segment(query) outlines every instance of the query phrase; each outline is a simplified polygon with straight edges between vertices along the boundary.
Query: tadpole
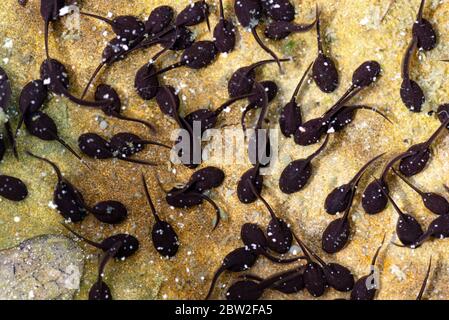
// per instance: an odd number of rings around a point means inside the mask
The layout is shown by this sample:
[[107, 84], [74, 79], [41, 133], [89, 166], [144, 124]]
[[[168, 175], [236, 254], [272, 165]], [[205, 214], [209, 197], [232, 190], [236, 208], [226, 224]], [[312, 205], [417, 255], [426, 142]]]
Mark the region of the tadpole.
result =
[[344, 212], [350, 204], [350, 200], [355, 192], [357, 188], [359, 182], [363, 175], [369, 167], [373, 163], [386, 153], [382, 153], [367, 162], [354, 176], [349, 182], [333, 189], [328, 195], [325, 200], [324, 207], [326, 212], [333, 215], [340, 212]]
[[251, 186], [253, 186], [259, 194], [262, 190], [263, 186], [263, 177], [260, 173], [260, 164], [256, 164], [256, 165], [248, 170], [243, 174], [238, 182], [237, 187], [237, 194], [240, 202], [247, 204], [253, 203], [257, 200], [257, 196], [253, 192]]
[[254, 195], [263, 203], [270, 213], [271, 219], [267, 227], [267, 231], [268, 247], [275, 252], [280, 254], [284, 254], [288, 252], [291, 246], [293, 238], [291, 230], [289, 225], [286, 221], [281, 218], [277, 217], [273, 210], [266, 200], [260, 195], [260, 191], [256, 189], [252, 182], [249, 182], [249, 186]]
[[[396, 226], [396, 232], [401, 243], [407, 246], [415, 244], [421, 238], [424, 233], [420, 224], [411, 214], [405, 213], [400, 209], [392, 198], [385, 190], [381, 189], [383, 193], [389, 200], [398, 214], [399, 216]], [[377, 178], [375, 182], [378, 182]]]
[[377, 258], [379, 254], [380, 250], [384, 244], [385, 236], [384, 237], [381, 244], [378, 248], [372, 260], [370, 268], [371, 269], [369, 274], [360, 278], [355, 282], [353, 290], [351, 291], [350, 300], [374, 300], [376, 293], [378, 289], [375, 277], [375, 266]]
[[57, 176], [58, 180], [53, 193], [53, 202], [57, 210], [66, 220], [70, 220], [72, 222], [79, 222], [83, 220], [87, 214], [88, 210], [83, 196], [81, 192], [66, 179], [63, 176], [58, 166], [53, 162], [45, 158], [35, 155], [27, 150], [27, 154], [50, 165], [53, 169]]
[[108, 85], [104, 84], [100, 84], [97, 88], [95, 94], [95, 100], [100, 102], [109, 101], [109, 103], [104, 105], [101, 109], [106, 115], [114, 117], [123, 120], [142, 124], [148, 128], [153, 132], [155, 132], [155, 127], [150, 123], [146, 121], [139, 119], [128, 117], [121, 114], [122, 110], [122, 105], [121, 100], [118, 94], [114, 88]]
[[19, 179], [15, 177], [4, 175], [0, 175], [0, 196], [11, 201], [18, 202], [24, 200], [28, 195], [28, 191], [27, 187], [24, 182]]
[[138, 239], [133, 236], [129, 234], [116, 234], [105, 239], [98, 243], [88, 239], [84, 237], [70, 228], [66, 224], [62, 224], [62, 226], [72, 233], [78, 238], [86, 242], [86, 243], [103, 251], [106, 252], [116, 245], [117, 243], [121, 242], [121, 244], [113, 256], [115, 258], [122, 260], [131, 256], [139, 249], [139, 243]]
[[215, 27], [213, 33], [215, 46], [219, 52], [224, 53], [228, 53], [234, 50], [236, 40], [235, 27], [231, 19], [226, 19], [224, 15], [223, 0], [219, 0], [219, 6], [220, 14], [219, 21]]
[[281, 109], [279, 120], [280, 128], [283, 135], [288, 138], [295, 134], [299, 127], [302, 123], [301, 109], [296, 100], [299, 91], [302, 87], [310, 71], [312, 65], [311, 63], [304, 73], [296, 87], [289, 102]]
[[325, 139], [322, 145], [313, 153], [305, 159], [294, 160], [286, 166], [281, 174], [279, 181], [279, 187], [282, 192], [288, 194], [292, 194], [297, 192], [301, 190], [305, 187], [311, 176], [313, 168], [311, 163], [313, 159], [317, 157], [326, 147], [329, 140], [329, 133]]
[[323, 47], [323, 42], [321, 36], [320, 25], [320, 13], [317, 6], [316, 13], [316, 26], [318, 49], [318, 55], [313, 65], [312, 71], [313, 73], [313, 78], [316, 84], [322, 92], [329, 93], [333, 92], [338, 88], [339, 82], [339, 78], [338, 71], [333, 60], [325, 54]]
[[418, 83], [410, 78], [410, 70], [409, 72], [411, 56], [414, 54], [417, 47], [417, 40], [414, 36], [410, 44], [405, 53], [402, 64], [402, 82], [400, 90], [400, 95], [402, 100], [404, 104], [410, 111], [415, 112], [420, 112], [425, 101], [425, 96], [421, 88]]
[[448, 200], [441, 195], [433, 192], [424, 192], [409, 181], [393, 169], [394, 173], [402, 180], [411, 188], [417, 193], [419, 194], [422, 199], [424, 206], [433, 213], [438, 215], [449, 214], [449, 204]]
[[413, 26], [413, 36], [417, 38], [418, 42], [418, 47], [425, 51], [430, 51], [436, 47], [437, 41], [437, 36], [435, 31], [431, 23], [427, 19], [423, 18], [423, 13], [425, 2], [425, 0], [422, 0], [420, 6], [416, 19]]
[[66, 149], [78, 159], [83, 162], [82, 158], [78, 154], [78, 153], [59, 136], [57, 127], [53, 119], [45, 113], [40, 111], [37, 111], [25, 117], [24, 122], [28, 132], [33, 136], [45, 141], [56, 141], [62, 145]]
[[48, 46], [48, 42], [49, 24], [53, 21], [57, 21], [60, 17], [60, 11], [65, 5], [65, 0], [40, 0], [40, 12], [45, 24], [44, 32], [46, 56], [48, 60], [50, 58]]
[[266, 52], [273, 57], [273, 59], [277, 62], [279, 69], [282, 74], [282, 68], [278, 57], [272, 50], [268, 48], [260, 38], [258, 34], [256, 29], [263, 15], [262, 8], [261, 4], [259, 0], [236, 0], [234, 3], [234, 8], [235, 14], [238, 20], [242, 27], [251, 31], [254, 38], [260, 47]]
[[42, 80], [38, 79], [39, 80], [33, 80], [25, 85], [21, 92], [19, 99], [19, 108], [21, 113], [17, 127], [15, 136], [17, 136], [19, 130], [23, 124], [24, 118], [40, 110], [47, 99], [48, 93], [47, 86], [44, 85]]
[[171, 257], [175, 256], [179, 248], [179, 242], [178, 237], [175, 231], [171, 225], [165, 221], [161, 220], [154, 205], [150, 195], [146, 181], [145, 177], [142, 173], [142, 182], [144, 189], [147, 201], [150, 207], [152, 214], [155, 219], [155, 223], [153, 225], [151, 233], [153, 245], [157, 252], [164, 257]]

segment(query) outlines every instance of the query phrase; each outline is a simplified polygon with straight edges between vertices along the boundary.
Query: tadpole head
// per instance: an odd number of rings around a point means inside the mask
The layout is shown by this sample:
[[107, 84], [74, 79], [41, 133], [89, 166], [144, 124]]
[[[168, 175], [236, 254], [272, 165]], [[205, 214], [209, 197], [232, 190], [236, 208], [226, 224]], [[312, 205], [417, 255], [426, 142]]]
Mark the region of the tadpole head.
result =
[[58, 19], [59, 19], [59, 12], [66, 4], [65, 5], [65, 0], [41, 0], [40, 3], [41, 3], [40, 10], [41, 15], [44, 21], [54, 21]]
[[67, 90], [69, 86], [68, 72], [66, 68], [62, 63], [55, 59], [47, 59], [42, 62], [40, 69], [40, 76], [43, 82], [51, 92], [55, 94], [60, 95], [64, 94], [64, 89]]
[[126, 258], [134, 254], [139, 248], [139, 243], [138, 239], [133, 236], [129, 234], [116, 234], [105, 239], [100, 243], [104, 251], [108, 250], [118, 243], [118, 241], [122, 243], [117, 251], [114, 256], [115, 258], [122, 259]]
[[152, 36], [162, 31], [167, 27], [168, 27], [173, 20], [175, 13], [172, 7], [165, 5], [161, 5], [163, 6], [159, 6], [152, 10], [148, 18], [145, 22], [145, 32]]
[[101, 84], [97, 86], [95, 93], [95, 101], [108, 101], [110, 102], [103, 107], [102, 106], [102, 110], [106, 115], [113, 116], [121, 113], [121, 106], [122, 106], [120, 98], [118, 94], [114, 88], [106, 84]]
[[347, 292], [352, 290], [354, 286], [354, 276], [351, 271], [347, 268], [337, 263], [328, 263], [323, 268], [324, 272], [328, 285], [338, 291], [343, 292]]
[[115, 134], [111, 139], [110, 142], [111, 147], [113, 148], [114, 152], [123, 157], [129, 157], [143, 150], [145, 145], [142, 143], [142, 139], [136, 135], [131, 133], [125, 132]]
[[381, 68], [380, 64], [376, 61], [366, 61], [359, 66], [354, 72], [352, 78], [352, 85], [356, 87], [361, 88], [367, 87], [376, 81], [379, 77], [381, 73]]
[[58, 211], [66, 220], [70, 220], [72, 222], [78, 222], [83, 221], [87, 214], [87, 209], [85, 204], [84, 199], [80, 191], [75, 188], [72, 184], [65, 180], [63, 180], [58, 182], [54, 191], [53, 197], [53, 201]]
[[231, 77], [228, 82], [228, 93], [231, 98], [251, 93], [254, 86], [255, 80], [255, 72], [250, 65], [245, 67], [242, 67], [236, 70]]
[[156, 99], [158, 105], [163, 114], [167, 115], [173, 118], [175, 118], [178, 113], [180, 105], [180, 100], [175, 88], [171, 86], [167, 86], [163, 85], [157, 90]]
[[265, 250], [268, 248], [268, 244], [267, 239], [263, 231], [257, 224], [251, 223], [245, 223], [241, 228], [241, 232], [240, 234], [242, 241], [248, 249], [252, 251]]
[[206, 67], [212, 63], [215, 59], [217, 55], [217, 50], [214, 44], [214, 42], [210, 41], [196, 41], [191, 46], [184, 50], [181, 56], [181, 63], [193, 69], [200, 69]]
[[[388, 198], [383, 193], [381, 188], [376, 181], [372, 181], [366, 188], [363, 193], [362, 198], [362, 206], [367, 214], [373, 215], [382, 212], [386, 207], [388, 202]], [[389, 192], [387, 184], [384, 181], [380, 181], [385, 192]]]
[[349, 184], [344, 184], [332, 190], [328, 195], [325, 200], [324, 206], [327, 213], [334, 215], [341, 212], [345, 211], [349, 205], [352, 197], [353, 192]]
[[282, 133], [285, 137], [290, 137], [295, 134], [295, 133], [302, 124], [302, 117], [301, 110], [295, 101], [290, 101], [282, 108], [281, 113], [279, 119], [280, 128]]
[[7, 199], [11, 201], [18, 202], [24, 200], [28, 195], [28, 190], [26, 186], [20, 179], [10, 176], [4, 175], [0, 175], [0, 196]]
[[252, 28], [256, 26], [261, 18], [263, 13], [261, 4], [259, 0], [240, 0], [234, 2], [234, 8], [235, 14], [240, 24], [245, 28]]
[[399, 164], [399, 170], [404, 176], [409, 177], [416, 175], [424, 170], [429, 160], [430, 160], [431, 152], [429, 147], [425, 148], [425, 143], [421, 143], [413, 146], [409, 148], [410, 155], [402, 158]]
[[203, 202], [203, 199], [197, 195], [186, 192], [179, 193], [180, 189], [176, 188], [172, 188], [166, 195], [166, 200], [169, 205], [174, 207], [177, 208], [186, 208], [199, 205]]
[[39, 80], [33, 80], [25, 85], [22, 90], [19, 99], [19, 107], [21, 112], [24, 117], [39, 110], [45, 102], [48, 95], [48, 91], [47, 86], [44, 85], [42, 80], [38, 79]]
[[322, 249], [326, 252], [330, 254], [334, 254], [342, 250], [346, 245], [349, 239], [350, 233], [350, 224], [348, 218], [345, 216], [335, 220], [331, 222], [323, 232], [322, 237]]
[[293, 161], [287, 165], [281, 174], [279, 181], [279, 187], [282, 192], [286, 194], [292, 194], [297, 192], [303, 189], [307, 183], [311, 176], [312, 172], [312, 167], [309, 161], [305, 159], [302, 159]]
[[449, 203], [447, 199], [439, 194], [430, 192], [426, 193], [424, 193], [423, 200], [425, 207], [435, 214], [440, 215], [449, 214]]
[[257, 300], [261, 297], [263, 293], [263, 289], [260, 289], [259, 284], [253, 281], [249, 280], [243, 280], [235, 283], [231, 285], [226, 293], [226, 300], [238, 301]]
[[259, 194], [262, 190], [263, 184], [263, 176], [261, 176], [258, 168], [254, 167], [244, 173], [240, 179], [238, 183], [237, 190], [237, 194], [240, 202], [247, 204], [255, 202], [257, 200], [257, 196], [253, 193], [248, 183], [252, 183]]
[[109, 142], [97, 134], [93, 133], [86, 133], [81, 135], [78, 139], [78, 145], [82, 153], [83, 153], [91, 158], [96, 159], [108, 159], [113, 158], [113, 149]]
[[89, 292], [89, 300], [103, 301], [104, 300], [112, 300], [112, 295], [109, 287], [104, 281], [100, 280], [94, 283], [91, 288]]
[[167, 48], [174, 51], [184, 50], [190, 47], [194, 43], [195, 39], [194, 33], [186, 27], [179, 27], [172, 30], [161, 36], [159, 42], [163, 48]]
[[149, 76], [156, 72], [156, 67], [152, 64], [147, 63], [138, 70], [135, 77], [134, 83], [134, 87], [140, 97], [144, 100], [151, 100], [155, 97], [158, 92], [159, 86], [159, 82], [157, 76]]
[[120, 202], [111, 200], [103, 201], [96, 204], [92, 209], [92, 213], [96, 219], [104, 223], [113, 224], [118, 224], [122, 222], [127, 218], [128, 214], [127, 208]]
[[275, 252], [280, 254], [284, 254], [288, 252], [292, 244], [293, 236], [290, 228], [287, 223], [283, 220], [276, 217], [271, 219], [267, 227], [267, 231], [268, 247]]
[[56, 125], [52, 118], [45, 113], [40, 111], [38, 111], [25, 117], [24, 122], [28, 132], [32, 135], [46, 141], [52, 141], [56, 139], [58, 133]]
[[208, 190], [219, 187], [224, 181], [225, 176], [223, 171], [217, 167], [209, 166], [199, 170], [192, 174], [191, 179], [190, 177], [189, 183], [192, 187], [192, 189], [196, 191], [201, 193]]
[[418, 39], [418, 48], [419, 48], [425, 51], [431, 51], [436, 47], [437, 43], [437, 36], [435, 31], [431, 23], [423, 18], [419, 21], [415, 21], [412, 31], [414, 36]]
[[406, 246], [410, 246], [418, 243], [420, 238], [422, 237], [424, 233], [420, 224], [414, 217], [408, 214], [404, 214], [399, 216], [396, 226], [396, 232], [399, 239], [402, 244]]
[[333, 60], [325, 55], [323, 54], [319, 54], [314, 63], [312, 69], [312, 75], [314, 80], [316, 84], [322, 92], [326, 93], [330, 93], [334, 91], [338, 88], [339, 82], [339, 77], [337, 69]]
[[129, 15], [120, 16], [116, 17], [113, 21], [112, 28], [115, 34], [119, 37], [122, 42], [128, 43], [133, 42], [142, 38], [145, 32], [145, 27], [144, 23], [134, 16]]
[[327, 285], [327, 281], [324, 272], [323, 268], [317, 263], [313, 262], [308, 262], [303, 276], [306, 289], [311, 295], [315, 297], [319, 297], [323, 295], [326, 289]]
[[295, 143], [302, 146], [306, 146], [311, 145], [317, 143], [320, 139], [327, 131], [328, 123], [324, 119], [320, 118], [316, 118], [308, 121], [299, 126], [295, 133], [294, 138]]
[[171, 257], [175, 256], [179, 248], [179, 242], [178, 237], [175, 231], [170, 224], [164, 221], [160, 220], [154, 224], [152, 230], [152, 234], [151, 232], [153, 244], [158, 253], [164, 257]]
[[295, 9], [292, 3], [288, 0], [261, 0], [262, 7], [264, 12], [275, 21], [293, 21], [295, 17]]
[[423, 91], [416, 81], [409, 79], [404, 79], [401, 85], [400, 94], [402, 100], [404, 104], [410, 111], [415, 112], [421, 112], [423, 105], [426, 99]]
[[190, 4], [185, 7], [177, 16], [175, 20], [176, 26], [193, 26], [198, 24], [206, 20], [209, 14], [209, 7], [205, 0], [201, 0]]
[[236, 42], [235, 27], [231, 20], [224, 19], [220, 19], [215, 27], [213, 32], [214, 40], [215, 45], [218, 51], [222, 53], [228, 53], [233, 51]]
[[366, 275], [368, 276], [364, 276], [355, 282], [353, 290], [351, 292], [350, 299], [353, 300], [374, 300], [375, 295], [377, 290], [376, 285], [371, 282], [373, 277], [371, 276], [373, 275]]

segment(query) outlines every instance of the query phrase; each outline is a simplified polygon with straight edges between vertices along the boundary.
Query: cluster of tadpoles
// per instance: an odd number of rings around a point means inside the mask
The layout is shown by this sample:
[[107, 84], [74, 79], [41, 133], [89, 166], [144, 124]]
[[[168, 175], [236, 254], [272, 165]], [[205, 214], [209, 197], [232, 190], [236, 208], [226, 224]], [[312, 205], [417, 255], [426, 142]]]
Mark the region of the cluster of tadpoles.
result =
[[[259, 170], [270, 163], [270, 143], [266, 134], [262, 148], [259, 139], [269, 104], [277, 96], [278, 88], [274, 81], [256, 81], [256, 69], [273, 61], [280, 65], [290, 59], [281, 59], [258, 37], [257, 28], [263, 19], [267, 22], [264, 33], [268, 39], [281, 40], [293, 33], [309, 31], [316, 26], [318, 55], [305, 71], [290, 100], [281, 110], [279, 122], [282, 133], [302, 146], [315, 144], [326, 134], [325, 142], [309, 157], [290, 162], [281, 174], [278, 186], [283, 193], [292, 194], [303, 189], [312, 175], [312, 162], [327, 146], [330, 134], [344, 129], [353, 119], [357, 110], [364, 109], [374, 111], [390, 121], [383, 113], [368, 106], [347, 104], [361, 92], [374, 83], [381, 74], [381, 67], [376, 61], [366, 61], [354, 71], [351, 85], [336, 103], [320, 117], [303, 122], [301, 110], [297, 97], [311, 70], [313, 80], [323, 93], [332, 93], [339, 87], [339, 76], [334, 60], [324, 51], [319, 11], [316, 7], [316, 20], [309, 24], [295, 24], [295, 8], [289, 0], [236, 0], [233, 6], [239, 24], [250, 31], [261, 48], [273, 57], [236, 70], [228, 82], [229, 99], [215, 110], [199, 109], [181, 118], [179, 93], [172, 86], [160, 84], [158, 76], [177, 68], [202, 69], [212, 64], [219, 53], [229, 53], [235, 48], [236, 30], [231, 19], [225, 19], [223, 3], [219, 2], [219, 20], [213, 31], [213, 40], [195, 41], [193, 32], [188, 28], [206, 21], [209, 30], [209, 5], [203, 0], [193, 2], [176, 15], [170, 6], [159, 6], [152, 11], [145, 22], [129, 15], [110, 19], [82, 11], [81, 15], [108, 22], [116, 36], [104, 48], [101, 62], [92, 75], [80, 99], [70, 93], [68, 71], [62, 63], [50, 57], [48, 45], [49, 24], [60, 19], [60, 10], [66, 5], [64, 0], [53, 1], [41, 0], [41, 15], [45, 23], [45, 47], [46, 57], [41, 66], [39, 79], [29, 82], [22, 90], [19, 101], [21, 115], [15, 136], [8, 121], [4, 122], [7, 135], [17, 158], [15, 139], [23, 123], [31, 135], [46, 141], [57, 141], [80, 160], [80, 156], [59, 136], [55, 122], [42, 109], [50, 93], [67, 98], [78, 105], [100, 109], [105, 115], [142, 124], [154, 132], [154, 126], [148, 122], [124, 116], [119, 95], [110, 85], [102, 84], [97, 86], [93, 101], [83, 100], [101, 69], [124, 59], [133, 52], [158, 45], [162, 47], [135, 75], [134, 88], [143, 100], [155, 99], [162, 113], [174, 119], [180, 129], [188, 130], [190, 150], [178, 150], [179, 157], [189, 151], [188, 167], [195, 168], [198, 164], [193, 163], [194, 124], [200, 122], [201, 134], [217, 125], [219, 115], [238, 100], [249, 99], [241, 118], [242, 129], [246, 133], [246, 116], [251, 110], [262, 109], [255, 126], [255, 133], [248, 141], [249, 157], [254, 166], [243, 174], [237, 186], [237, 196], [242, 203], [252, 203], [259, 199], [266, 205], [271, 217], [265, 234], [255, 223], [242, 225], [241, 235], [244, 246], [228, 254], [212, 280], [209, 297], [220, 274], [225, 271], [240, 272], [252, 267], [260, 254], [277, 263], [289, 263], [302, 259], [307, 263], [265, 279], [249, 274], [231, 286], [225, 296], [229, 299], [259, 299], [267, 288], [289, 294], [305, 289], [315, 297], [322, 296], [328, 286], [343, 292], [351, 291], [351, 300], [373, 300], [377, 287], [365, 285], [374, 271], [356, 281], [350, 271], [342, 265], [325, 262], [295, 235], [286, 221], [278, 217], [262, 196], [263, 178]], [[367, 186], [362, 197], [362, 206], [369, 215], [382, 212], [390, 199], [399, 215], [397, 233], [403, 246], [418, 247], [427, 239], [449, 237], [449, 202], [439, 194], [422, 191], [406, 179], [423, 171], [431, 155], [430, 147], [443, 129], [449, 126], [449, 104], [438, 107], [438, 116], [443, 125], [426, 141], [413, 146], [387, 163], [381, 175]], [[115, 224], [124, 221], [128, 214], [126, 207], [119, 202], [111, 200], [88, 206], [79, 190], [68, 181], [53, 162], [28, 152], [32, 156], [51, 165], [59, 178], [52, 199], [62, 217], [72, 222], [80, 222], [90, 212], [101, 222]], [[326, 198], [325, 209], [330, 214], [344, 212], [344, 216], [331, 222], [322, 234], [322, 249], [328, 253], [336, 253], [344, 248], [350, 237], [349, 214], [359, 182], [369, 166], [383, 155], [379, 155], [363, 166], [350, 182], [334, 189]], [[82, 153], [93, 159], [115, 159], [146, 165], [157, 165], [152, 162], [131, 158], [147, 145], [170, 146], [123, 131], [108, 140], [95, 133], [85, 133], [79, 137], [78, 144]], [[224, 182], [224, 172], [214, 166], [195, 171], [184, 186], [176, 186], [166, 192], [166, 202], [173, 207], [186, 208], [199, 205], [206, 201], [216, 210], [215, 228], [219, 223], [221, 210], [207, 193]], [[411, 111], [419, 112], [425, 100], [422, 90], [409, 76], [410, 60], [416, 49], [428, 51], [436, 47], [436, 34], [430, 22], [423, 18], [424, 0], [422, 1], [413, 30], [413, 38], [403, 60], [401, 99]], [[89, 299], [112, 299], [110, 289], [103, 280], [105, 266], [111, 258], [123, 259], [132, 255], [140, 247], [137, 238], [128, 234], [113, 235], [98, 243], [85, 238], [63, 225], [77, 236], [105, 252], [99, 265], [98, 278], [89, 292]], [[390, 197], [386, 178], [391, 169], [421, 196], [425, 206], [439, 217], [433, 221], [425, 232], [413, 216], [402, 212]], [[142, 185], [155, 222], [150, 235], [157, 252], [164, 257], [175, 257], [179, 247], [179, 240], [172, 226], [160, 218], [150, 196], [145, 179], [142, 173]], [[28, 194], [26, 186], [17, 178], [0, 175], [0, 196], [15, 201], [23, 200]], [[6, 113], [12, 91], [6, 73], [0, 68], [0, 109]], [[168, 50], [182, 52], [177, 63], [158, 70], [154, 63]], [[282, 255], [288, 253], [295, 238], [305, 255], [284, 260], [271, 252]], [[0, 162], [6, 151], [5, 138], [0, 135]], [[422, 297], [430, 270], [431, 262], [418, 298]], [[268, 160], [262, 161], [260, 149], [268, 153]], [[374, 266], [380, 246], [371, 262]], [[398, 174], [393, 167], [399, 161]]]

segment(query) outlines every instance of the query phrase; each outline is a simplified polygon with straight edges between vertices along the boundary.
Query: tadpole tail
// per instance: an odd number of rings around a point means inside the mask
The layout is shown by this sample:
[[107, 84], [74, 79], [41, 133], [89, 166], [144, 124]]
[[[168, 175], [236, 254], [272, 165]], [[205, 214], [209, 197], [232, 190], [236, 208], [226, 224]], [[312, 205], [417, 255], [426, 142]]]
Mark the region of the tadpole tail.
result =
[[151, 145], [159, 146], [167, 149], [171, 149], [173, 148], [169, 146], [160, 142], [151, 140], [142, 140], [138, 141], [135, 141], [140, 144]]
[[292, 258], [284, 259], [276, 257], [272, 255], [265, 251], [262, 251], [259, 253], [271, 261], [275, 263], [282, 264], [287, 264], [295, 262], [302, 259], [306, 259], [306, 257], [302, 256], [300, 256]]
[[225, 267], [221, 266], [216, 270], [216, 271], [212, 279], [211, 284], [209, 288], [208, 292], [204, 300], [209, 300], [210, 297], [212, 293], [216, 283], [219, 277], [226, 269]]
[[209, 33], [211, 30], [209, 18], [208, 9], [206, 8], [207, 4], [206, 1], [202, 1], [204, 2], [203, 11], [204, 16], [205, 14], [206, 23], [208, 31]]
[[111, 248], [106, 251], [99, 265], [98, 272], [98, 282], [100, 282], [102, 280], [104, 272], [105, 267], [109, 260], [115, 256], [122, 245], [122, 241], [117, 241]]
[[242, 95], [231, 98], [224, 103], [218, 108], [214, 111], [216, 116], [220, 115], [225, 109], [233, 104], [238, 101], [243, 99], [248, 98], [255, 95], [254, 93], [250, 93], [248, 94]]
[[422, 297], [426, 288], [428, 280], [430, 273], [432, 262], [432, 255], [429, 260], [428, 268], [424, 279], [418, 295], [416, 299], [417, 300], [422, 300]]
[[264, 119], [265, 119], [268, 108], [268, 104], [269, 104], [268, 100], [268, 96], [264, 88], [260, 83], [256, 82], [256, 86], [260, 86], [260, 89], [262, 89], [264, 93], [263, 95], [263, 99], [262, 103], [261, 110], [258, 120], [256, 124], [256, 130], [261, 129]]
[[295, 26], [293, 28], [293, 33], [300, 33], [309, 31], [314, 27], [318, 20], [317, 17], [316, 17], [314, 21], [309, 24], [295, 24]]
[[278, 273], [271, 276], [263, 280], [259, 283], [259, 288], [264, 289], [269, 288], [276, 285], [278, 283], [282, 281], [288, 281], [294, 278], [298, 274], [299, 270], [298, 268], [294, 268], [294, 269], [289, 270]]
[[413, 36], [413, 37], [409, 45], [406, 50], [402, 63], [401, 74], [402, 79], [409, 82], [410, 78], [409, 74], [410, 62], [411, 58], [417, 46], [417, 38]]
[[384, 234], [383, 239], [380, 245], [377, 249], [371, 263], [371, 266], [375, 266], [376, 262], [377, 259], [381, 249], [383, 246], [386, 236], [386, 234]]
[[156, 128], [150, 123], [146, 121], [134, 118], [131, 118], [123, 115], [119, 113], [114, 113], [113, 116], [121, 120], [133, 122], [142, 124], [149, 129], [150, 129], [151, 132], [154, 133], [156, 132]]
[[45, 162], [51, 166], [55, 172], [58, 178], [58, 181], [62, 181], [63, 179], [63, 177], [61, 172], [58, 166], [53, 162], [45, 158], [38, 156], [27, 150], [26, 149], [26, 154], [27, 154], [32, 157]]
[[144, 190], [148, 204], [149, 204], [151, 211], [157, 223], [161, 221], [158, 215], [153, 202], [150, 195], [144, 174], [142, 172], [141, 177], [142, 182], [144, 189]]
[[445, 120], [440, 126], [432, 135], [425, 143], [425, 146], [428, 148], [435, 140], [439, 135], [449, 124], [449, 118]]
[[248, 184], [252, 192], [265, 206], [268, 210], [273, 220], [278, 219], [274, 211], [268, 203], [257, 191], [254, 185], [251, 180], [248, 180]]
[[368, 168], [377, 160], [386, 154], [385, 152], [383, 153], [378, 155], [370, 160], [363, 166], [362, 167], [351, 180], [348, 184], [352, 185], [356, 186]]
[[44, 36], [45, 48], [46, 56], [48, 60], [50, 59], [49, 50], [48, 46], [49, 46], [48, 42], [49, 42], [48, 38], [49, 32], [49, 27], [50, 21], [45, 21], [44, 32]]
[[256, 27], [252, 27], [251, 30], [252, 34], [256, 41], [263, 50], [273, 57], [273, 58], [276, 62], [279, 68], [280, 73], [282, 74], [284, 73], [281, 65], [280, 60], [276, 54], [269, 48], [264, 44], [257, 33]]
[[423, 13], [425, 2], [425, 0], [421, 0], [421, 1], [418, 13], [417, 14], [417, 19], [416, 17], [417, 22], [421, 22], [423, 17]]
[[57, 142], [58, 142], [66, 149], [72, 154], [79, 160], [84, 164], [87, 166], [87, 165], [83, 160], [81, 156], [69, 145], [62, 139], [59, 137], [55, 137]]
[[389, 193], [385, 191], [382, 185], [378, 179], [374, 177], [373, 177], [378, 185], [383, 195], [388, 198], [388, 199], [391, 203], [395, 209], [398, 214], [403, 217], [405, 217], [405, 215], [403, 212], [392, 198], [389, 194]]
[[312, 255], [320, 264], [325, 265], [327, 264], [314, 252], [306, 245], [302, 241], [296, 234], [296, 233], [292, 231], [292, 234], [294, 238], [300, 247], [304, 254], [307, 260], [312, 260], [311, 257]]
[[82, 11], [78, 12], [82, 15], [94, 18], [98, 20], [100, 20], [110, 25], [111, 26], [113, 26], [113, 22], [111, 20], [104, 17], [98, 15], [85, 12]]
[[353, 105], [355, 106], [350, 106], [351, 108], [356, 109], [362, 109], [371, 111], [376, 113], [382, 117], [391, 124], [393, 124], [393, 122], [383, 113], [377, 109], [372, 107], [361, 105]]
[[244, 275], [240, 275], [238, 278], [247, 280], [245, 279], [253, 280], [259, 282], [263, 281], [264, 279], [256, 275], [250, 274], [242, 274]]
[[178, 62], [169, 66], [159, 70], [145, 77], [145, 79], [150, 79], [148, 78], [154, 77], [158, 75], [166, 72], [183, 66], [185, 64], [181, 62]]
[[330, 135], [331, 134], [326, 134], [326, 137], [324, 141], [320, 147], [313, 153], [308, 157], [307, 158], [308, 161], [310, 161], [320, 154], [326, 147], [328, 143]]
[[221, 20], [225, 20], [224, 13], [223, 0], [219, 0], [219, 15]]
[[318, 55], [324, 54], [324, 52], [322, 42], [320, 26], [320, 13], [318, 5], [318, 3], [316, 3], [316, 25], [317, 41]]
[[290, 101], [293, 102], [295, 101], [296, 97], [297, 96], [299, 91], [304, 83], [304, 82], [308, 75], [313, 65], [313, 61], [308, 67], [304, 73], [302, 77], [297, 85]]
[[216, 203], [208, 196], [202, 193], [196, 192], [191, 192], [191, 194], [198, 196], [205, 200], [210, 204], [211, 204], [214, 209], [215, 209], [216, 215], [216, 222], [212, 230], [215, 230], [219, 224], [221, 220], [220, 209]]
[[396, 156], [386, 164], [384, 168], [380, 179], [381, 181], [385, 181], [386, 178], [389, 171], [395, 163], [401, 160], [407, 156], [412, 154], [414, 153], [404, 152]]
[[25, 115], [25, 112], [24, 112], [20, 115], [18, 123], [14, 136], [15, 139], [17, 139], [18, 133], [23, 124]]
[[98, 243], [88, 239], [78, 233], [67, 226], [66, 224], [62, 223], [60, 224], [70, 232], [76, 236], [76, 237], [81, 239], [90, 245], [103, 250], [104, 248]]
[[353, 93], [356, 88], [352, 85], [349, 88], [329, 110], [325, 112], [324, 116], [328, 115], [330, 117], [334, 115], [339, 109], [339, 107], [349, 100], [352, 96]]
[[242, 113], [241, 120], [241, 124], [243, 132], [246, 134], [246, 129], [247, 131], [246, 124], [246, 116], [248, 112], [256, 108], [255, 104], [252, 103], [247, 106]]
[[[255, 63], [250, 66], [245, 74], [246, 75], [247, 75], [255, 69], [263, 65], [275, 62], [277, 62], [277, 60], [275, 59], [268, 59], [266, 60], [262, 60]], [[287, 62], [293, 60], [289, 58], [283, 58], [278, 60], [280, 61], [278, 62]]]
[[413, 184], [405, 178], [393, 168], [392, 169], [392, 170], [396, 176], [397, 176], [404, 182], [412, 189], [421, 196], [425, 195], [424, 194], [424, 192], [423, 192], [419, 189]]
[[88, 101], [78, 98], [74, 96], [65, 88], [64, 88], [61, 84], [60, 89], [63, 90], [63, 95], [73, 102], [79, 105], [89, 107], [96, 107], [94, 108], [102, 107], [109, 103], [111, 103], [110, 102], [106, 100], [98, 101]]
[[157, 166], [158, 164], [156, 163], [143, 160], [127, 158], [128, 157], [118, 156], [117, 159], [128, 162], [138, 164], [152, 166]]
[[94, 72], [89, 79], [89, 80], [86, 86], [83, 91], [82, 96], [81, 94], [81, 99], [83, 99], [87, 93], [91, 85], [95, 79], [98, 74], [105, 65], [106, 63], [106, 61], [102, 61], [97, 67]]
[[4, 125], [9, 140], [12, 146], [13, 152], [14, 155], [17, 160], [18, 158], [17, 146], [15, 137], [13, 133], [11, 125], [9, 121], [6, 121]]

